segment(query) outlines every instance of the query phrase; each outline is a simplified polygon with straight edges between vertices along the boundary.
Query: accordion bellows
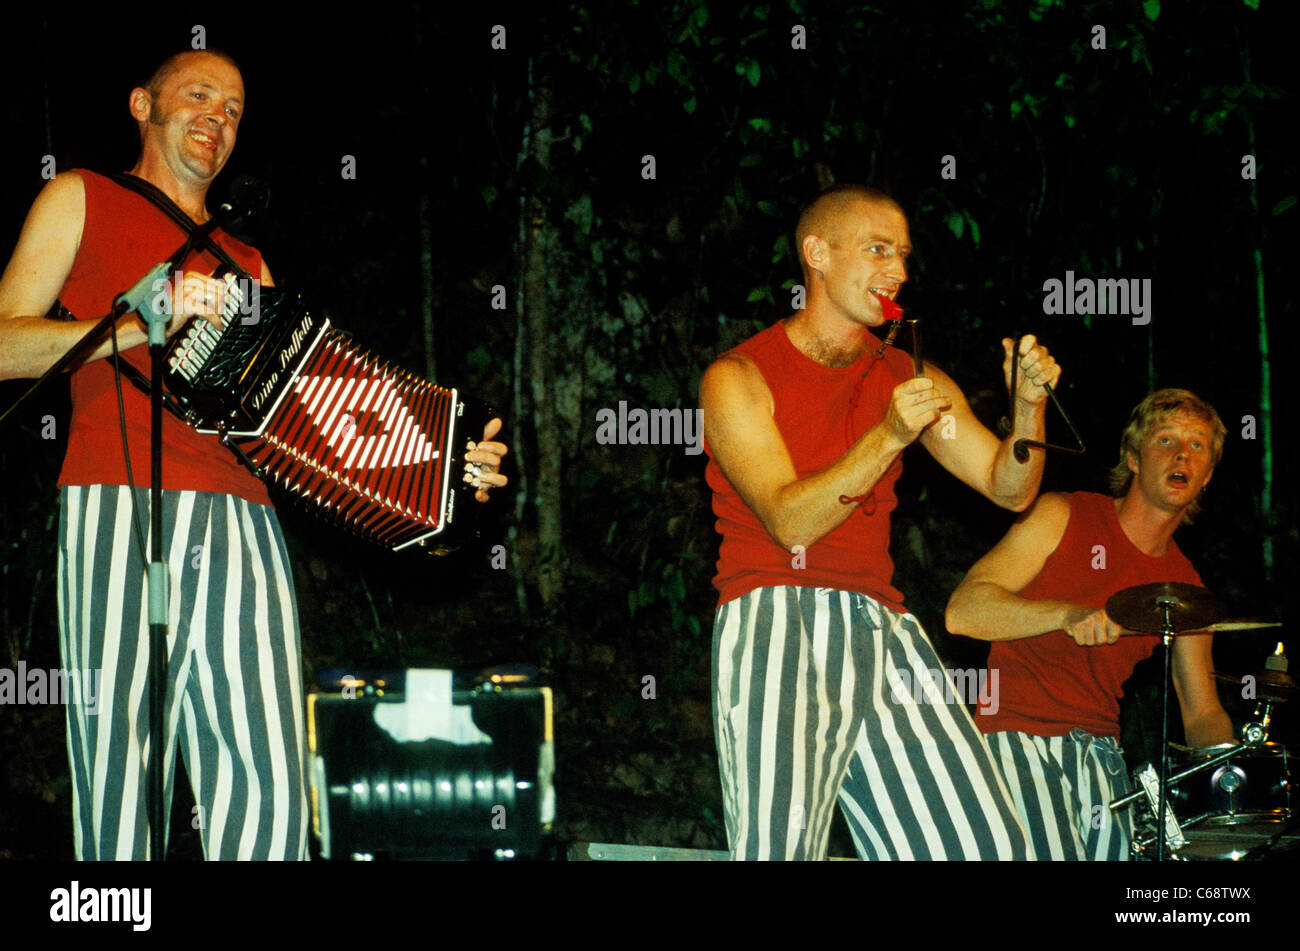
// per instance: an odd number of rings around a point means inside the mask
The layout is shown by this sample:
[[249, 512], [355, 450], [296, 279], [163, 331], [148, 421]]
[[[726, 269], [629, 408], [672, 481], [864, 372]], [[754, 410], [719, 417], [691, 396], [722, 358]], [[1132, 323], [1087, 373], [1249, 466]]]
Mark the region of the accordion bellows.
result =
[[219, 331], [205, 320], [195, 319], [172, 339], [167, 355], [166, 383], [192, 425], [234, 444], [260, 471], [260, 477], [312, 505], [322, 516], [395, 551], [416, 544], [442, 551], [463, 540], [466, 518], [457, 525], [455, 505], [462, 488], [463, 451], [468, 439], [477, 439], [488, 416], [485, 406], [467, 401], [457, 390], [435, 385], [371, 356], [346, 335], [307, 310], [299, 297], [271, 288], [245, 290], [232, 281], [225, 327]]

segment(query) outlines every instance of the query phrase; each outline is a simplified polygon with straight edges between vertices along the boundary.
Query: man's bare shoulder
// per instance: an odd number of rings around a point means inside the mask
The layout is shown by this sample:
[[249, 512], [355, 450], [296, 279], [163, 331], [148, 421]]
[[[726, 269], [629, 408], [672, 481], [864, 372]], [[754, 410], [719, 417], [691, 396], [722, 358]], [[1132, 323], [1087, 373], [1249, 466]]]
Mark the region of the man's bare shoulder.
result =
[[770, 390], [756, 362], [749, 356], [735, 351], [731, 351], [720, 356], [706, 369], [701, 382], [701, 401], [704, 406], [741, 401], [747, 403], [762, 401], [771, 406]]
[[85, 182], [79, 171], [73, 170], [60, 173], [47, 183], [37, 197], [36, 204], [49, 206], [53, 210], [75, 213], [84, 215], [85, 201]]
[[4, 274], [0, 279], [0, 317], [31, 316], [45, 313], [72, 268], [81, 240], [86, 206], [84, 181], [77, 172], [63, 172], [47, 183], [34, 200]]
[[1071, 503], [1068, 495], [1060, 492], [1048, 492], [1040, 494], [1018, 518], [1019, 522], [1033, 521], [1043, 523], [1059, 523], [1063, 525], [1069, 520], [1071, 509]]
[[1041, 493], [1017, 519], [1015, 528], [1022, 533], [1033, 533], [1039, 537], [1051, 537], [1054, 544], [1059, 542], [1065, 531], [1071, 516], [1071, 503], [1068, 495], [1056, 492]]
[[86, 208], [86, 191], [84, 179], [77, 171], [67, 171], [57, 175], [44, 186], [33, 203], [24, 228], [43, 246], [42, 253], [49, 249], [50, 242], [56, 242], [65, 248], [70, 247], [74, 253], [79, 246], [83, 230]]

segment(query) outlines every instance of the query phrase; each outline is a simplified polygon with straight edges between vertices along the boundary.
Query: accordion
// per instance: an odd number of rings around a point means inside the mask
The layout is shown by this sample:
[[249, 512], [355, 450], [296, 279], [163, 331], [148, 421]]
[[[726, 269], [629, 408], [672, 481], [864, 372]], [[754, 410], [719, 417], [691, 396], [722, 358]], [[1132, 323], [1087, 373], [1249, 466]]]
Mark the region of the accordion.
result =
[[472, 487], [465, 481], [463, 456], [469, 441], [480, 439], [491, 409], [453, 389], [437, 386], [371, 356], [324, 318], [308, 310], [300, 296], [218, 271], [227, 284], [225, 320], [221, 330], [204, 318], [193, 318], [169, 340], [164, 380], [172, 398], [168, 407], [201, 432], [215, 434], [265, 481], [303, 500], [325, 518], [393, 551], [417, 545], [445, 554], [472, 535]]

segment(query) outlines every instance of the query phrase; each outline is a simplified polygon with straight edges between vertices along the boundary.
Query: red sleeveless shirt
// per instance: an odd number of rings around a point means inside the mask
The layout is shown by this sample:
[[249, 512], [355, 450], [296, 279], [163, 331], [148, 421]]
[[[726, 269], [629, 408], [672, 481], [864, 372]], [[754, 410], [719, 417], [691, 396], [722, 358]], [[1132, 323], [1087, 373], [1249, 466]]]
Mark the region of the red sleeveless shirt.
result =
[[[60, 302], [81, 321], [97, 320], [110, 311], [115, 295], [132, 287], [152, 266], [172, 256], [185, 238], [179, 227], [144, 197], [90, 171], [77, 170], [85, 185], [85, 215], [82, 236], [73, 267], [59, 295]], [[71, 377], [72, 414], [67, 452], [59, 478], [59, 485], [128, 484], [113, 372], [108, 360], [97, 360], [80, 367]], [[213, 435], [201, 435], [171, 414], [163, 412], [163, 489], [206, 491], [234, 495], [258, 504], [271, 505], [264, 485], [252, 476]], [[123, 378], [122, 393], [133, 478], [137, 487], [151, 487], [149, 398]], [[213, 233], [219, 244], [254, 277], [261, 277], [261, 254], [218, 229]], [[147, 344], [123, 352], [124, 359], [150, 375], [150, 361]], [[195, 253], [183, 267], [210, 275], [218, 263], [212, 255]]]
[[[802, 553], [787, 551], [776, 542], [724, 475], [707, 444], [706, 480], [713, 491], [713, 508], [722, 539], [714, 584], [723, 603], [763, 586], [786, 585], [832, 588], [862, 593], [897, 611], [904, 611], [902, 593], [892, 586], [893, 564], [889, 554], [890, 514], [897, 504], [893, 486], [902, 472], [901, 454], [876, 484], [869, 498], [840, 525]], [[876, 361], [879, 340], [869, 335], [867, 349], [853, 364], [842, 368], [825, 367], [798, 351], [790, 341], [781, 321], [729, 351], [747, 356], [757, 365], [775, 401], [774, 419], [801, 479], [829, 467], [884, 418], [894, 387], [913, 375], [910, 357], [891, 347]]]
[[[996, 714], [975, 716], [976, 725], [985, 733], [1013, 730], [1041, 736], [1063, 736], [1077, 726], [1096, 736], [1119, 737], [1119, 699], [1135, 665], [1152, 654], [1160, 639], [1154, 635], [1122, 635], [1114, 645], [1080, 646], [1063, 629], [1041, 635], [992, 644], [988, 661], [989, 672], [998, 671]], [[1067, 493], [1071, 510], [1065, 534], [1039, 574], [1019, 593], [1024, 598], [1068, 601], [1101, 609], [1114, 593], [1135, 585], [1166, 581], [1202, 584], [1194, 568], [1172, 540], [1164, 556], [1155, 559], [1136, 548], [1122, 530], [1112, 497], [1093, 493]]]

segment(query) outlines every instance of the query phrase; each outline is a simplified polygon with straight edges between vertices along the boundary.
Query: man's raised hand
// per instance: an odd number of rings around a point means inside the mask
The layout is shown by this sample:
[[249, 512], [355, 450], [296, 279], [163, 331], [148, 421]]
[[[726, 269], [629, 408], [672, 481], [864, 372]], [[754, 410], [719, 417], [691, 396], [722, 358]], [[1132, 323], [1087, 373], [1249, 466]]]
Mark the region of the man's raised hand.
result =
[[929, 426], [939, 419], [952, 405], [952, 400], [936, 390], [934, 381], [927, 377], [916, 377], [899, 384], [894, 388], [885, 421], [891, 434], [903, 446], [909, 445]]
[[[1034, 335], [1027, 335], [1020, 339], [1016, 398], [1024, 403], [1034, 405], [1044, 402], [1048, 398], [1043, 383], [1056, 387], [1061, 374], [1061, 368], [1045, 347], [1038, 344]], [[1004, 386], [1010, 388], [1012, 352], [1016, 345], [1010, 338], [1003, 338], [1004, 359], [1003, 364]]]

